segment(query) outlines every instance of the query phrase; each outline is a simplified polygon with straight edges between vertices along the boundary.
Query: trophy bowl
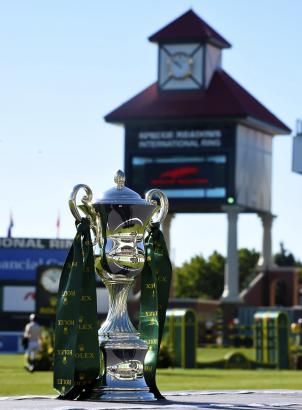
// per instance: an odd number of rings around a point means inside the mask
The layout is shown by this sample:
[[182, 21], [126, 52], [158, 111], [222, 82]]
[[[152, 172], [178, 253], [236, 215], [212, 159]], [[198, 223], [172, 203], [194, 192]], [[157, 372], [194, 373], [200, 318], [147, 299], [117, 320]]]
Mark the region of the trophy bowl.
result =
[[[114, 179], [116, 186], [104, 192], [102, 196], [94, 202], [92, 191], [87, 185], [81, 184], [75, 186], [71, 194], [69, 202], [70, 210], [77, 221], [81, 220], [80, 210], [89, 218], [94, 237], [94, 245], [101, 251], [95, 255], [97, 271], [109, 293], [109, 309], [107, 317], [98, 332], [99, 341], [102, 358], [102, 370], [94, 386], [88, 391], [81, 395], [80, 400], [139, 401], [152, 401], [157, 399], [146, 384], [144, 376], [144, 359], [148, 349], [147, 343], [141, 339], [139, 334], [129, 319], [127, 308], [127, 300], [129, 292], [137, 276], [142, 272], [145, 262], [145, 250], [144, 239], [149, 227], [154, 223], [161, 223], [166, 217], [168, 210], [168, 201], [166, 195], [158, 190], [151, 190], [147, 192], [144, 199], [137, 193], [125, 186], [125, 176], [122, 171], [118, 171]], [[84, 190], [85, 194], [81, 199], [81, 204], [77, 205], [77, 195], [80, 190]], [[159, 199], [159, 205], [155, 199]]]

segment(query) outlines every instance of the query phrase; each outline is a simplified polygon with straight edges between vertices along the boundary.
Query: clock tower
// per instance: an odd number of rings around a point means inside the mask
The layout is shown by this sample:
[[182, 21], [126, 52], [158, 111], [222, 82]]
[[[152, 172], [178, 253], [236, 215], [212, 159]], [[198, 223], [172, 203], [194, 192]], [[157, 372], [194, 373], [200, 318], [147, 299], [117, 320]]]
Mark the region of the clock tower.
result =
[[191, 10], [179, 18], [148, 38], [152, 42], [158, 43], [159, 48], [158, 69], [158, 85], [160, 90], [199, 90], [207, 88], [216, 69], [221, 68], [221, 49], [232, 47], [227, 41]]
[[[105, 116], [107, 122], [125, 125], [125, 168], [128, 186], [143, 195], [146, 190], [157, 188], [165, 192], [169, 200], [170, 222], [173, 213], [225, 213], [228, 221], [227, 252], [224, 292], [221, 300], [226, 304], [240, 303], [243, 297], [239, 293], [237, 241], [237, 221], [241, 213], [257, 213], [263, 225], [263, 235], [261, 269], [266, 272], [272, 266], [271, 231], [273, 217], [271, 208], [272, 154], [272, 142], [275, 134], [290, 134], [290, 129], [228, 74], [222, 67], [222, 50], [231, 47], [230, 43], [191, 10], [184, 14], [151, 36], [149, 40], [158, 45], [158, 78], [155, 82]], [[187, 236], [194, 227], [188, 228]]]

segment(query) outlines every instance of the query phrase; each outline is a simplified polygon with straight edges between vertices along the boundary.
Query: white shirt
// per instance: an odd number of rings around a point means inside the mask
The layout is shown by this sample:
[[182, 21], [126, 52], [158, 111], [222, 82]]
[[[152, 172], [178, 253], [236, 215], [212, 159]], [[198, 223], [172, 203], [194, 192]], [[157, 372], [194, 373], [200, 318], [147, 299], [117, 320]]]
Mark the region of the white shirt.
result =
[[24, 335], [26, 337], [32, 342], [37, 342], [40, 336], [40, 326], [35, 322], [31, 322], [27, 324], [25, 328]]

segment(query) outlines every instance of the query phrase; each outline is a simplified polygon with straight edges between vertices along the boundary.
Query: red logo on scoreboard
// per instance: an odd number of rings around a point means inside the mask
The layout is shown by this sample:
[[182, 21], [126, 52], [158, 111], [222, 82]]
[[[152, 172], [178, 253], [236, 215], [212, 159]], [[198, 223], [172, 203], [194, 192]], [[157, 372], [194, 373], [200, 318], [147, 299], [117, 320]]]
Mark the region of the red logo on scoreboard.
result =
[[160, 178], [174, 178], [174, 179], [187, 176], [190, 175], [195, 175], [197, 174], [199, 170], [198, 167], [194, 166], [185, 166], [187, 167], [183, 167], [170, 170], [163, 172], [160, 174]]
[[23, 300], [25, 300], [30, 299], [35, 300], [35, 292], [27, 292], [24, 296]]
[[200, 171], [199, 167], [195, 166], [181, 166], [173, 169], [162, 172], [159, 176], [159, 178], [156, 178], [151, 181], [153, 185], [195, 185], [206, 184], [209, 182], [207, 178], [196, 177]]

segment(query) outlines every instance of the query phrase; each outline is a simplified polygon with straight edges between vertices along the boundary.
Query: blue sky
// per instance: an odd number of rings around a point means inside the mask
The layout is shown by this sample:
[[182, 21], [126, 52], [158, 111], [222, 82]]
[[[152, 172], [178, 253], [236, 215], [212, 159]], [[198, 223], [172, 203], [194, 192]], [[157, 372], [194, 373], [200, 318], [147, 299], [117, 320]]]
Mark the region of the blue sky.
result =
[[[247, 3], [241, 0], [167, 1], [110, 0], [67, 0], [37, 1], [12, 0], [0, 2], [0, 172], [1, 177], [0, 214], [0, 236], [6, 235], [11, 210], [14, 218], [13, 236], [55, 237], [57, 213], [61, 213], [61, 237], [73, 237], [74, 224], [66, 202], [73, 185], [81, 182], [90, 185], [96, 195], [111, 186], [114, 172], [123, 166], [124, 128], [104, 123], [103, 116], [156, 80], [157, 70], [157, 46], [148, 42], [147, 37], [191, 8], [229, 41], [234, 47], [223, 52], [223, 68], [291, 128], [295, 130], [295, 120], [302, 116], [301, 53], [302, 31], [301, 21], [302, 5], [301, 0], [256, 0]], [[302, 176], [291, 173], [292, 138], [287, 136], [274, 138], [273, 183], [273, 213], [277, 215], [273, 231], [273, 247], [276, 252], [281, 240], [298, 258], [302, 259]], [[226, 215], [177, 215], [172, 224], [172, 259], [178, 264], [198, 253], [208, 255], [215, 249], [226, 254]], [[254, 215], [241, 215], [239, 221], [239, 246], [260, 249], [262, 232], [259, 218]]]

